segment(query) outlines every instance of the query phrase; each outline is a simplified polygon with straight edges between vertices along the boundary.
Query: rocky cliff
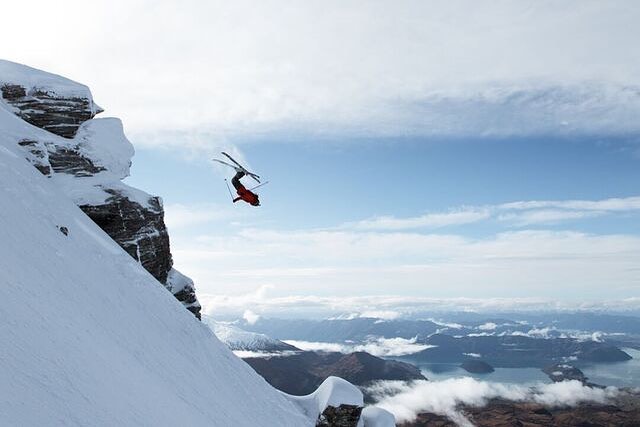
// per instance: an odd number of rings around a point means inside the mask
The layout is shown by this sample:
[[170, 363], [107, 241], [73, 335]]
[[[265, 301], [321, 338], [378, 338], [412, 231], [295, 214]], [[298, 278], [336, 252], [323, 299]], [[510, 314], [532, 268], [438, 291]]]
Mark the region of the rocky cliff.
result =
[[164, 221], [164, 212], [161, 199], [124, 184], [122, 180], [128, 176], [134, 149], [124, 134], [121, 122], [115, 118], [95, 119], [95, 115], [103, 111], [94, 102], [88, 87], [55, 75], [6, 61], [0, 61], [0, 93], [5, 103], [13, 108], [14, 113], [28, 123], [45, 131], [36, 134], [40, 137], [22, 138], [16, 133], [16, 144], [23, 147], [26, 158], [43, 174], [49, 177], [72, 198], [85, 213], [161, 283], [199, 319], [201, 307], [196, 297], [193, 281], [172, 267], [169, 237]]

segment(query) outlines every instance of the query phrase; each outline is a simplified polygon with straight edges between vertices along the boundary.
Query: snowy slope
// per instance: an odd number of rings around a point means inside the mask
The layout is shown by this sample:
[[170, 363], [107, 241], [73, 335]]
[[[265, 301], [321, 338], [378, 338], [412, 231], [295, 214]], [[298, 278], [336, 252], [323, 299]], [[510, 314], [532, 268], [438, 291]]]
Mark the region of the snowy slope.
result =
[[[149, 274], [115, 243], [48, 179], [25, 160], [26, 152], [16, 144], [19, 139], [44, 132], [29, 125], [10, 113], [5, 103], [0, 102], [0, 344], [0, 425], [73, 425], [92, 426], [133, 425], [296, 426], [313, 425], [315, 421], [303, 415], [297, 406], [270, 386], [221, 343], [206, 326], [200, 323]], [[67, 227], [67, 236], [58, 227]]]

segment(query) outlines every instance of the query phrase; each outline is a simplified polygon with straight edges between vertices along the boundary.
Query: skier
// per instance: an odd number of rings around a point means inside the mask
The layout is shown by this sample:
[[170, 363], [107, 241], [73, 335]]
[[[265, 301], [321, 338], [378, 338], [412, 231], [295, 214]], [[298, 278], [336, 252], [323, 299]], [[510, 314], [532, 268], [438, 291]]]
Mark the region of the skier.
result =
[[[249, 171], [246, 169], [232, 157], [228, 154], [224, 152], [221, 153], [234, 164], [231, 164], [225, 161], [217, 159], [212, 160], [232, 168], [237, 172], [232, 179], [232, 183], [239, 197], [234, 198], [227, 182], [227, 186], [232, 199], [233, 203], [242, 200], [253, 206], [260, 206], [259, 195], [252, 191], [268, 183], [268, 181], [263, 183], [260, 182], [260, 177], [254, 173]], [[249, 176], [260, 184], [248, 190], [239, 180], [245, 176]]]
[[234, 203], [240, 200], [242, 200], [254, 206], [260, 206], [259, 198], [258, 194], [254, 193], [246, 188], [239, 180], [247, 174], [244, 171], [236, 167], [237, 172], [232, 179], [232, 184], [236, 190], [238, 197], [234, 198], [233, 201]]

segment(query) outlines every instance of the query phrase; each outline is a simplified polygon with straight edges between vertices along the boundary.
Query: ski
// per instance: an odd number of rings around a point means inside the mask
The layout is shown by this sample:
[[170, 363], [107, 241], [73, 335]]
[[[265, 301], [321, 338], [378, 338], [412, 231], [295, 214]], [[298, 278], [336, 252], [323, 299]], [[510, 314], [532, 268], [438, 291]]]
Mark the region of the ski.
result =
[[236, 166], [230, 164], [224, 161], [217, 159], [212, 159], [212, 160], [222, 164], [230, 167], [236, 170], [237, 171], [242, 171], [244, 172], [243, 168]]
[[259, 183], [260, 183], [259, 176], [249, 171], [245, 168], [232, 157], [228, 154], [225, 152], [221, 152], [221, 153], [240, 168], [246, 174], [251, 177]]

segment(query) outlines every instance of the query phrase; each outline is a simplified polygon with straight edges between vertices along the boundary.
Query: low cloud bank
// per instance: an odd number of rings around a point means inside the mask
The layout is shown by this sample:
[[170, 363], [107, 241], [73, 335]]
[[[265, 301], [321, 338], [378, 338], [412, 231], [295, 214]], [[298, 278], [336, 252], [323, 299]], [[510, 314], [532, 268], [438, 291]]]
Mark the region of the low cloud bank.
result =
[[[474, 312], [481, 313], [521, 312], [525, 313], [539, 311], [568, 312], [640, 312], [640, 297], [631, 297], [622, 299], [573, 301], [545, 298], [506, 298], [502, 297], [488, 298], [440, 298], [400, 295], [328, 296], [310, 295], [290, 295], [284, 296], [272, 295], [275, 287], [271, 285], [261, 285], [252, 292], [237, 295], [211, 294], [202, 291], [199, 295], [204, 313], [212, 317], [234, 317], [243, 316], [248, 307], [257, 314], [268, 317], [316, 317], [350, 319], [361, 317], [365, 313], [371, 314], [372, 306], [379, 312], [394, 313], [394, 317], [410, 317], [420, 313]], [[441, 319], [427, 318], [435, 323], [444, 327], [460, 329], [462, 325], [443, 321]]]
[[418, 381], [409, 383], [400, 381], [381, 381], [369, 387], [367, 391], [373, 395], [377, 401], [376, 406], [387, 410], [394, 414], [398, 422], [414, 420], [420, 412], [428, 412], [445, 415], [461, 426], [470, 426], [474, 425], [457, 409], [462, 405], [475, 406], [484, 406], [492, 398], [502, 398], [514, 401], [532, 401], [548, 406], [574, 406], [583, 402], [592, 402], [603, 403], [617, 395], [618, 389], [611, 387], [601, 389], [588, 387], [577, 381], [568, 381], [550, 384], [541, 384], [535, 387], [526, 387], [518, 385], [481, 381], [468, 377], [437, 381]]
[[285, 342], [302, 350], [313, 351], [321, 351], [347, 353], [362, 351], [380, 357], [388, 357], [412, 354], [435, 346], [416, 343], [416, 338], [408, 339], [397, 337], [395, 338], [380, 338], [374, 339], [362, 344], [351, 344], [287, 340]]

